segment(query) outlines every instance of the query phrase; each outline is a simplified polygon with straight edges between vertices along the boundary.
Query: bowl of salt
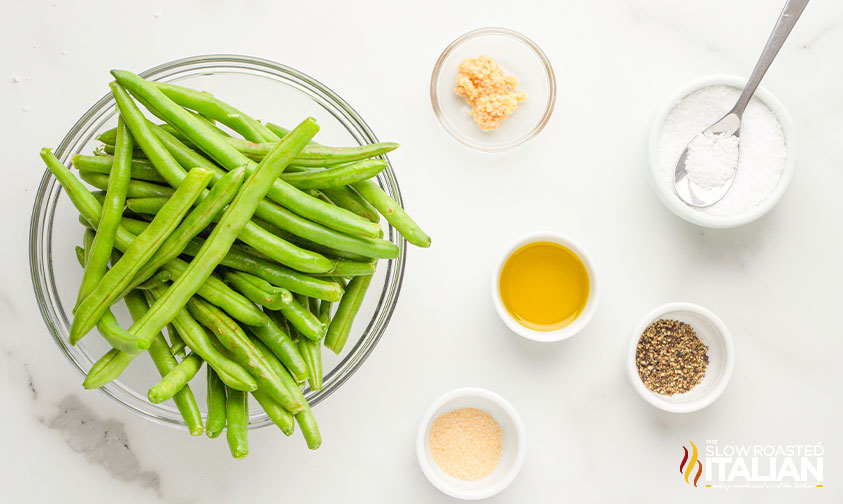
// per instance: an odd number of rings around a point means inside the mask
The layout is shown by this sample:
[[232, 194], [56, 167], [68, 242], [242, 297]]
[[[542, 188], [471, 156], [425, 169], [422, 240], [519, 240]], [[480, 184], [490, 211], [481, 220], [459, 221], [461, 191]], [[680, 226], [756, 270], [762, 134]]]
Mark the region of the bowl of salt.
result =
[[787, 189], [795, 169], [796, 149], [793, 121], [785, 108], [773, 94], [761, 86], [757, 89], [743, 116], [739, 142], [708, 141], [703, 137], [689, 147], [689, 161], [693, 150], [695, 162], [686, 164], [688, 175], [699, 187], [715, 187], [731, 176], [736, 156], [738, 160], [733, 183], [724, 197], [712, 206], [694, 208], [681, 200], [674, 189], [674, 170], [683, 150], [699, 133], [725, 115], [732, 107], [746, 84], [746, 79], [729, 75], [712, 75], [697, 79], [681, 88], [657, 113], [650, 131], [650, 176], [654, 191], [665, 206], [678, 216], [691, 223], [708, 228], [728, 228], [741, 226], [757, 220], [773, 208]]

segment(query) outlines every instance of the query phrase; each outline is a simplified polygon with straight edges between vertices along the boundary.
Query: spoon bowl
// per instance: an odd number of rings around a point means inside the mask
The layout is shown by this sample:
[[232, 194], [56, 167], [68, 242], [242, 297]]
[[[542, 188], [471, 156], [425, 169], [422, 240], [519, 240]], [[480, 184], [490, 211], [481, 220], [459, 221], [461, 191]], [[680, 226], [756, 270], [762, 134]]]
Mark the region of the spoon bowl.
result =
[[738, 140], [739, 145], [741, 118], [733, 109], [718, 121], [691, 140], [682, 153], [677, 163], [674, 175], [674, 187], [680, 198], [688, 205], [694, 207], [705, 207], [713, 205], [722, 199], [727, 193], [731, 187], [737, 168], [738, 157], [736, 156], [731, 174], [722, 184], [710, 186], [704, 186], [698, 183], [688, 174], [687, 163], [689, 152], [694, 144], [698, 143], [708, 135], [718, 138], [727, 137], [733, 137]]

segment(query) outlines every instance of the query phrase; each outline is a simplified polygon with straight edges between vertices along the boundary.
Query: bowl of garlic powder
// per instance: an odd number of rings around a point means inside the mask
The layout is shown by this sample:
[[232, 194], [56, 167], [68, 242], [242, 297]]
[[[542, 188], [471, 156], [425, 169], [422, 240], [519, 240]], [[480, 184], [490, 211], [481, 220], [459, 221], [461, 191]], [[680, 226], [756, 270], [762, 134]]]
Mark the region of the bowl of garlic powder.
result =
[[450, 391], [434, 401], [423, 416], [417, 433], [416, 446], [418, 462], [427, 479], [438, 489], [449, 496], [465, 500], [483, 499], [498, 494], [512, 482], [520, 471], [526, 455], [526, 436], [524, 426], [517, 412], [511, 404], [499, 395], [482, 388], [468, 387]]
[[694, 148], [701, 151], [699, 158], [710, 161], [686, 166], [689, 170], [688, 175], [701, 187], [713, 186], [731, 177], [732, 156], [738, 156], [738, 162], [732, 186], [722, 199], [710, 207], [697, 208], [687, 205], [677, 195], [673, 185], [675, 167], [682, 152], [694, 137], [722, 117], [731, 109], [747, 82], [744, 78], [727, 75], [712, 75], [697, 79], [681, 88], [656, 114], [650, 132], [650, 177], [654, 191], [665, 206], [684, 220], [707, 228], [733, 228], [753, 222], [769, 212], [778, 202], [786, 190], [795, 170], [796, 146], [793, 122], [787, 110], [775, 96], [763, 87], [758, 88], [744, 113], [738, 143], [734, 146], [700, 142]]

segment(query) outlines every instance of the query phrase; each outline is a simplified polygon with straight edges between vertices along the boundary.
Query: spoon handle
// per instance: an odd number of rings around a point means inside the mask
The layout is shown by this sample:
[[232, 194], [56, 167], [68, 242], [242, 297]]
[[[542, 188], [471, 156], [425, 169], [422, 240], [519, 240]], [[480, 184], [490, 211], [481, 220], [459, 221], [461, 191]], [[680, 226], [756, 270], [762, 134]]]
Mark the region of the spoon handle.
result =
[[785, 5], [760, 57], [743, 91], [732, 112], [741, 116], [755, 91], [770, 65], [774, 59], [803, 11], [807, 5], [809, 0], [788, 0]]

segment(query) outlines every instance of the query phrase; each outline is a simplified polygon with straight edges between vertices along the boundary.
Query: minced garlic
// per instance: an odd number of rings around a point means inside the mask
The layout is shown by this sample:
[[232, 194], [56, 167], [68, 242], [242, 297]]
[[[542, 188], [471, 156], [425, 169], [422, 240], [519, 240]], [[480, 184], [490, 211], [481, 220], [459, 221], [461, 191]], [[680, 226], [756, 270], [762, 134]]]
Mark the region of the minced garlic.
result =
[[505, 75], [500, 65], [489, 56], [483, 55], [477, 58], [466, 58], [458, 66], [459, 73], [456, 80], [455, 94], [463, 96], [472, 108], [471, 112], [474, 120], [485, 131], [497, 129], [502, 124], [503, 120], [515, 111], [519, 103], [527, 98], [527, 94], [522, 90], [515, 90], [518, 80], [514, 75]]

